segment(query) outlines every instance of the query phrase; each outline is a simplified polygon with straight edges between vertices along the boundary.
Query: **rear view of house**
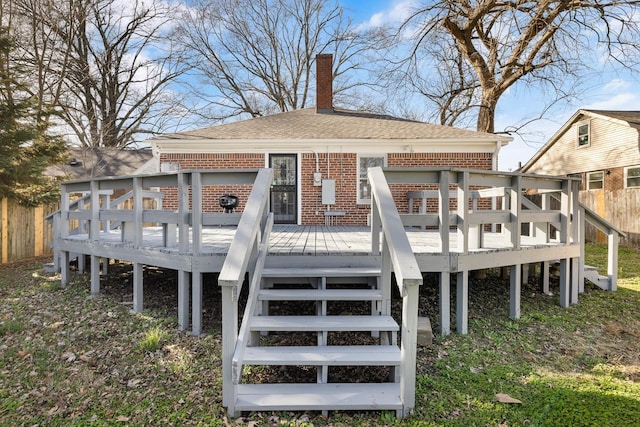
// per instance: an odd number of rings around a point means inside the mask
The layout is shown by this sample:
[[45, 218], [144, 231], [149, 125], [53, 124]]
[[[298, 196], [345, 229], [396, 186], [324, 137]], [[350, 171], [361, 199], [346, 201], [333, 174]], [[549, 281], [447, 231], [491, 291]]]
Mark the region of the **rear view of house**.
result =
[[[271, 210], [274, 214], [276, 223], [307, 225], [327, 224], [344, 225], [366, 225], [370, 217], [371, 190], [367, 176], [367, 168], [376, 166], [389, 167], [451, 167], [490, 170], [497, 169], [498, 150], [512, 139], [507, 137], [402, 119], [380, 114], [335, 108], [332, 98], [332, 55], [317, 55], [317, 107], [310, 108], [157, 137], [151, 140], [163, 170], [251, 168], [274, 168], [274, 178], [271, 194]], [[407, 209], [407, 192], [412, 188], [398, 187], [394, 189], [394, 199], [401, 210]], [[215, 206], [218, 194], [212, 194], [210, 204]]]

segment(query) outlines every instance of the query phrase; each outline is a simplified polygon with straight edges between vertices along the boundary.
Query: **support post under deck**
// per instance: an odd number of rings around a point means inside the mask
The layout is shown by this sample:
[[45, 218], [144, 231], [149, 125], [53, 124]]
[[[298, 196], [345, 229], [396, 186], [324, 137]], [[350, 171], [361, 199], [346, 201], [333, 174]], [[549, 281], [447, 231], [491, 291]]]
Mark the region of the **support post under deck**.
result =
[[456, 307], [456, 322], [457, 332], [460, 334], [467, 334], [468, 332], [468, 271], [461, 271], [457, 273], [457, 279], [456, 284], [457, 288], [456, 297], [457, 302]]
[[192, 335], [196, 336], [200, 336], [202, 333], [202, 298], [203, 294], [202, 285], [202, 273], [198, 272], [191, 272], [192, 290]]
[[520, 319], [520, 310], [521, 288], [522, 280], [521, 276], [522, 268], [521, 270], [522, 264], [511, 265], [510, 270], [510, 317], [513, 319]]
[[445, 336], [450, 334], [450, 274], [447, 270], [447, 272], [441, 272], [440, 275], [439, 304], [440, 306], [440, 331], [441, 335]]
[[567, 259], [560, 259], [560, 276], [559, 280], [560, 290], [560, 305], [563, 307], [569, 307], [570, 303], [570, 285], [571, 281], [570, 276], [570, 272], [571, 258]]
[[60, 260], [61, 281], [61, 285], [64, 289], [69, 283], [70, 270], [69, 265], [69, 252], [62, 250], [59, 252]]
[[100, 256], [91, 255], [90, 257], [91, 267], [90, 265], [91, 271], [90, 270], [91, 278], [91, 294], [95, 296], [95, 295], [99, 294], [100, 290]]
[[137, 313], [141, 313], [143, 310], [143, 265], [139, 263], [133, 263], [133, 305], [132, 312]]
[[181, 270], [178, 273], [178, 321], [179, 331], [185, 331], [189, 326], [189, 294], [190, 289], [189, 278], [189, 272]]

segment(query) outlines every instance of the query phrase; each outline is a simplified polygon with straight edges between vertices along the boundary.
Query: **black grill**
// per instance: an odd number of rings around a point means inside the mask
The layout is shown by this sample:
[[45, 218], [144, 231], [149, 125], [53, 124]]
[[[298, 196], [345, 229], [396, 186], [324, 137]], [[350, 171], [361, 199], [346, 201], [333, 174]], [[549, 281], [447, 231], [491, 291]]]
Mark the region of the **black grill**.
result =
[[237, 196], [229, 195], [225, 195], [221, 197], [220, 196], [219, 202], [220, 206], [224, 209], [225, 213], [231, 213], [237, 207], [238, 203], [238, 198]]

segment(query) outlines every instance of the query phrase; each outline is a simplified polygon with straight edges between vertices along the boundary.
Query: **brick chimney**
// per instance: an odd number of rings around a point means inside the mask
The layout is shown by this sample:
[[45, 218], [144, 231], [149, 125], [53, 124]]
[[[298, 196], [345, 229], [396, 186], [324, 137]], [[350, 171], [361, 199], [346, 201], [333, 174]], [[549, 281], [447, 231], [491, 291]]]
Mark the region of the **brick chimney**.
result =
[[318, 54], [316, 57], [316, 113], [333, 113], [333, 94], [332, 81], [333, 77], [332, 62], [332, 54]]

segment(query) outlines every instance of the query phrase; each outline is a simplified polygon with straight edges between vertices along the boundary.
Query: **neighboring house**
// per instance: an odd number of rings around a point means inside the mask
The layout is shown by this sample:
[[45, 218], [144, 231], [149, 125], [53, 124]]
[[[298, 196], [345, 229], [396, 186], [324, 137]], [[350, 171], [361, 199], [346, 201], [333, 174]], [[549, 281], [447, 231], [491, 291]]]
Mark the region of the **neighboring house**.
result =
[[93, 177], [129, 175], [158, 172], [158, 163], [151, 149], [86, 148], [72, 147], [68, 149], [68, 159], [66, 164], [48, 166], [45, 172], [46, 175], [54, 177], [63, 177], [67, 179], [81, 179]]
[[578, 175], [582, 177], [581, 202], [627, 234], [622, 240], [622, 244], [640, 246], [640, 223], [637, 218], [640, 206], [640, 111], [578, 110], [558, 131], [522, 168], [521, 172], [552, 175]]
[[[310, 108], [167, 135], [161, 135], [150, 140], [159, 159], [161, 170], [272, 167], [275, 173], [270, 204], [276, 222], [307, 225], [327, 223], [327, 215], [338, 225], [363, 225], [367, 223], [370, 209], [370, 190], [367, 178], [367, 168], [373, 166], [406, 167], [446, 166], [489, 170], [496, 169], [499, 150], [510, 141], [509, 137], [430, 124], [378, 114], [334, 108], [332, 100], [332, 55], [317, 55], [317, 107]], [[399, 211], [407, 207], [406, 195], [409, 187], [393, 189]], [[204, 205], [213, 206], [221, 194], [213, 195]]]

